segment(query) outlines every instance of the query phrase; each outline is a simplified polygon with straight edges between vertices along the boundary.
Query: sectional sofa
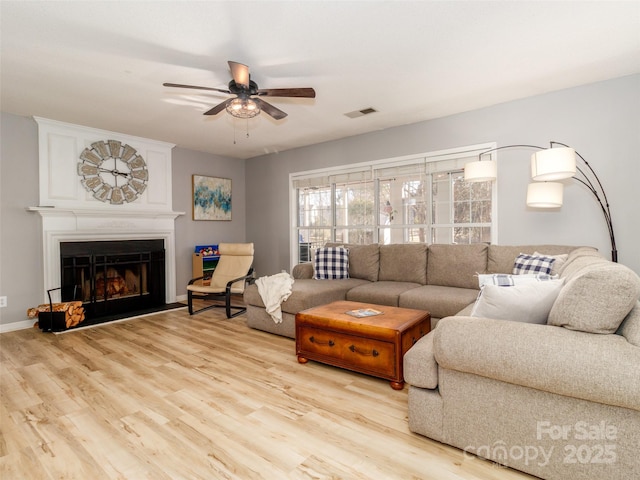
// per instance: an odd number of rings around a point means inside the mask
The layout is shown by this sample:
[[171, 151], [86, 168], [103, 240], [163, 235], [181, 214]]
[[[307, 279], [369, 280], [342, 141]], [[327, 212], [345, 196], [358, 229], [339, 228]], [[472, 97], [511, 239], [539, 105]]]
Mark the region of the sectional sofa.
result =
[[[302, 310], [339, 300], [345, 300], [427, 310], [432, 314], [432, 330], [440, 318], [455, 315], [476, 300], [479, 292], [478, 273], [511, 273], [515, 257], [520, 253], [567, 254], [576, 247], [552, 245], [506, 246], [480, 244], [469, 245], [421, 244], [396, 244], [384, 245], [372, 244], [368, 245], [346, 245], [349, 251], [349, 278], [336, 280], [313, 280], [313, 263], [296, 264], [291, 273], [295, 280], [291, 296], [281, 305], [283, 322], [277, 324], [265, 310], [265, 306], [255, 285], [248, 286], [243, 297], [247, 307], [247, 324], [251, 327], [291, 338], [295, 338], [295, 314]], [[326, 246], [343, 245], [330, 243]]]
[[[608, 261], [592, 248], [551, 245], [502, 246], [494, 245], [407, 245], [349, 246], [349, 278], [337, 280], [313, 280], [313, 264], [296, 265], [292, 273], [295, 279], [291, 296], [282, 305], [282, 323], [277, 323], [267, 314], [255, 284], [245, 291], [248, 326], [294, 338], [296, 312], [339, 299], [428, 310], [432, 315], [432, 332], [417, 342], [404, 356], [404, 377], [408, 385], [409, 430], [461, 449], [468, 455], [478, 455], [546, 479], [638, 479], [640, 459], [637, 453], [640, 437], [640, 278], [627, 267]], [[539, 300], [537, 296], [526, 300], [532, 304], [509, 309], [500, 319], [478, 316], [480, 300], [488, 295], [488, 286], [479, 297], [479, 274], [510, 274], [519, 253], [539, 253], [559, 259], [553, 272], [561, 283], [544, 324], [522, 321]], [[490, 291], [509, 293], [520, 291], [515, 287], [501, 287]]]

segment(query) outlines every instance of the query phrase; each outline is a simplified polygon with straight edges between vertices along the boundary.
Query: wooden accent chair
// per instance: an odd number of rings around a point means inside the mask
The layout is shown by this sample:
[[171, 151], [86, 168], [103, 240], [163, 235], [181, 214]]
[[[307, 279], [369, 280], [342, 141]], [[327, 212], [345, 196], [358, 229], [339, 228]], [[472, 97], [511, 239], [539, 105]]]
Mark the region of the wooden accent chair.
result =
[[[202, 277], [195, 278], [189, 281], [187, 288], [188, 292], [188, 310], [190, 315], [214, 308], [225, 308], [227, 318], [231, 318], [246, 312], [246, 306], [237, 306], [231, 305], [231, 294], [243, 294], [246, 284], [251, 282], [253, 278], [253, 271], [252, 266], [254, 255], [254, 243], [237, 244], [229, 243], [220, 243], [218, 247], [220, 256], [218, 263], [212, 275], [209, 285], [205, 285]], [[193, 310], [193, 298], [201, 300], [217, 300], [217, 301], [196, 311]], [[224, 305], [218, 302], [224, 299]], [[231, 310], [236, 310], [233, 314]]]

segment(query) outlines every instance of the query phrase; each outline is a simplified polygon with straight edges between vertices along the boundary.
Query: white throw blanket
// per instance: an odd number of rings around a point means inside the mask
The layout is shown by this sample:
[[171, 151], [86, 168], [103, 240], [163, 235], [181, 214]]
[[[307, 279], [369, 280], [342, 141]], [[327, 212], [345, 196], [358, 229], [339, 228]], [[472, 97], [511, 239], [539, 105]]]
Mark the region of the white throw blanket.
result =
[[259, 278], [255, 281], [260, 295], [266, 308], [266, 312], [271, 316], [275, 323], [282, 323], [282, 318], [281, 303], [288, 299], [292, 292], [292, 287], [294, 280], [287, 272], [281, 273]]

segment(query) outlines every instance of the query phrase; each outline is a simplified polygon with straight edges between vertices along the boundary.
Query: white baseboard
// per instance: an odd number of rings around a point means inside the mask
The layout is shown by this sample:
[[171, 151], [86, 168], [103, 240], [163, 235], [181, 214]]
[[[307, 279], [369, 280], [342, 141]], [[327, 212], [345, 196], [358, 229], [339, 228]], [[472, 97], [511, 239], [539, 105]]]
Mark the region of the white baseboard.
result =
[[0, 324], [0, 334], [2, 333], [31, 328], [33, 327], [37, 319], [28, 319], [30, 320], [25, 320], [18, 322], [14, 322], [6, 324]]
[[[37, 319], [22, 320], [24, 321], [10, 323], [6, 324], [0, 324], [0, 334], [13, 331], [25, 329], [32, 328], [37, 320]], [[176, 301], [179, 302], [183, 301], [186, 302], [187, 300], [187, 294], [183, 295], [176, 296]], [[186, 303], [185, 306], [186, 309]]]

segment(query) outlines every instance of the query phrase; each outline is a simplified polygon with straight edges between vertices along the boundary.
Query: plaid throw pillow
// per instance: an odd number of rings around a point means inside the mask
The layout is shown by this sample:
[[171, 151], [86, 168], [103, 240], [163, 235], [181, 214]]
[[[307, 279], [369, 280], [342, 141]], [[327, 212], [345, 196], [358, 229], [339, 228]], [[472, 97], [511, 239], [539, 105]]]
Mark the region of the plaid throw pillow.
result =
[[522, 253], [516, 257], [514, 264], [513, 275], [536, 273], [551, 274], [555, 258], [550, 257], [530, 255]]
[[340, 279], [349, 278], [349, 273], [348, 250], [343, 247], [324, 247], [316, 250], [314, 258], [314, 279]]

